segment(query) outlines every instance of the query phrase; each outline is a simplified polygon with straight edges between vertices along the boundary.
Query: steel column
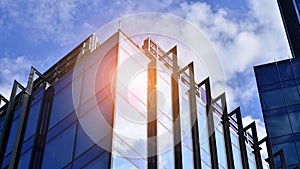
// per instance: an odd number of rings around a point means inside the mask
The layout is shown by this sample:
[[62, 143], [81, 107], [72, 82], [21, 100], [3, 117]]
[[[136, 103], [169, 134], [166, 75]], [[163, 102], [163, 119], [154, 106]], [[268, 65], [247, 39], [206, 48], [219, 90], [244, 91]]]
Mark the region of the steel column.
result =
[[147, 101], [147, 112], [148, 110], [147, 117], [148, 118], [147, 125], [147, 132], [148, 152], [148, 169], [154, 169], [158, 168], [157, 161], [157, 79], [156, 64], [156, 60], [154, 60], [148, 64], [148, 74]]
[[171, 80], [172, 106], [172, 117], [173, 121], [174, 145], [174, 152], [175, 160], [174, 158], [175, 164], [175, 168], [177, 169], [181, 169], [183, 168], [182, 159], [181, 131], [180, 117], [179, 96], [179, 88], [178, 84], [179, 74], [178, 66], [177, 53], [177, 48], [176, 46], [172, 49], [171, 49], [173, 61], [173, 72], [171, 76]]
[[13, 86], [11, 94], [9, 104], [8, 102], [8, 107], [6, 111], [4, 123], [3, 127], [2, 132], [0, 143], [0, 168], [2, 168], [2, 166], [7, 145], [9, 137], [12, 124], [15, 111], [14, 113], [14, 109], [17, 90], [19, 87], [24, 93], [26, 90], [20, 83], [15, 80]]
[[23, 101], [22, 110], [20, 114], [20, 120], [19, 122], [15, 140], [14, 141], [14, 145], [11, 156], [10, 160], [9, 169], [13, 169], [18, 168], [19, 160], [23, 143], [24, 138], [27, 124], [32, 97], [33, 84], [34, 80], [34, 75], [36, 74], [44, 81], [42, 82], [47, 82], [43, 75], [37, 71], [34, 67], [31, 67], [31, 68], [26, 89], [26, 93], [23, 94]]
[[38, 169], [42, 167], [42, 161], [44, 152], [44, 148], [46, 143], [46, 138], [48, 131], [48, 127], [50, 119], [50, 115], [54, 96], [54, 86], [49, 86], [44, 93], [39, 114], [37, 126], [34, 138], [34, 141], [31, 155], [29, 164], [29, 168], [34, 169]]

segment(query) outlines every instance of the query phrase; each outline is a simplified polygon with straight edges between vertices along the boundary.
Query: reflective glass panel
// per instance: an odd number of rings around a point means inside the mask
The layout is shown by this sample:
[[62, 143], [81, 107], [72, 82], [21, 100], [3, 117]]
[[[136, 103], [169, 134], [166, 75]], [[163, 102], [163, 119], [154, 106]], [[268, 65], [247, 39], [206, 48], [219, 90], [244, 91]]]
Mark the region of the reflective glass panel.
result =
[[71, 161], [72, 157], [73, 148], [75, 132], [75, 126], [74, 124], [68, 128], [57, 136], [52, 140], [46, 144], [44, 154], [42, 169], [48, 169], [61, 168], [68, 164]]
[[294, 133], [296, 132], [300, 132], [300, 112], [295, 112], [297, 113], [291, 113], [289, 114], [292, 128]]
[[6, 155], [11, 152], [13, 148], [14, 142], [16, 135], [16, 134], [18, 127], [19, 121], [19, 117], [13, 121], [12, 126], [10, 132], [8, 141], [5, 155]]
[[276, 89], [278, 90], [274, 90], [263, 92], [261, 93], [262, 105], [264, 110], [268, 110], [278, 108], [284, 106], [285, 104], [284, 98], [282, 93], [281, 89]]
[[218, 127], [218, 129], [215, 129], [217, 149], [217, 153], [219, 161], [219, 166], [220, 164], [223, 168], [227, 168], [227, 163], [226, 152], [225, 145], [224, 136], [221, 130], [222, 130], [221, 127]]
[[288, 119], [288, 114], [282, 114], [284, 115], [280, 115], [269, 117], [267, 117], [265, 121], [266, 121], [266, 123], [269, 135], [271, 136], [269, 137], [274, 137], [289, 134], [293, 133], [292, 132], [290, 125], [289, 118]]
[[[286, 143], [280, 144], [273, 146], [273, 151], [276, 152], [280, 150], [281, 149], [285, 150], [284, 151], [284, 154], [286, 154], [286, 158], [288, 155], [288, 158], [285, 159], [287, 163], [287, 165], [291, 165], [294, 164], [299, 163], [298, 157], [295, 144], [294, 142], [290, 142]], [[275, 159], [276, 166], [280, 166], [281, 163], [280, 162], [278, 158], [277, 159], [276, 161]]]
[[290, 87], [285, 87], [284, 90], [285, 97], [288, 105], [292, 105], [295, 104], [300, 103], [300, 95], [299, 91], [300, 91], [297, 86], [288, 86]]
[[278, 62], [278, 70], [280, 74], [280, 78], [282, 81], [287, 80], [294, 79], [294, 75], [292, 69], [291, 63], [290, 60], [286, 60], [284, 61]]
[[84, 130], [80, 124], [78, 124], [77, 136], [76, 141], [75, 158], [79, 155], [85, 151], [95, 143], [89, 138], [89, 137]]
[[279, 80], [279, 78], [276, 66], [275, 64], [271, 64], [269, 65], [257, 67], [255, 69], [256, 74], [257, 82], [259, 86], [264, 85], [265, 85], [278, 82]]
[[26, 140], [26, 139], [34, 134], [36, 129], [39, 115], [40, 110], [40, 106], [42, 101], [40, 101], [38, 102], [32, 106], [31, 107], [29, 113], [28, 119], [28, 123], [26, 127], [25, 135], [24, 140]]
[[21, 169], [25, 169], [29, 167], [29, 164], [32, 150], [31, 152], [31, 150], [26, 152], [20, 156], [19, 164], [19, 168]]
[[60, 121], [74, 110], [72, 95], [72, 85], [68, 85], [61, 91], [54, 96], [50, 121], [50, 125], [49, 128], [50, 128]]
[[105, 168], [103, 169], [109, 168], [109, 162], [110, 154], [106, 153], [103, 154], [99, 157], [94, 160], [86, 166], [82, 168], [87, 169], [94, 169]]

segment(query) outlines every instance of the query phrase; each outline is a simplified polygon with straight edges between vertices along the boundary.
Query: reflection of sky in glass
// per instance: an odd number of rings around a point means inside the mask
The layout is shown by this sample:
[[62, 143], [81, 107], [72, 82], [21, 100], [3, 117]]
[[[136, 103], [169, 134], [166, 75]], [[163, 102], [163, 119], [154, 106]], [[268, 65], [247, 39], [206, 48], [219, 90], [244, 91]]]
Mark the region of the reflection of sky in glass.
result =
[[[118, 64], [125, 64], [129, 67], [125, 69], [119, 69], [117, 73], [117, 93], [115, 101], [116, 105], [115, 125], [113, 143], [113, 153], [114, 151], [113, 164], [114, 168], [124, 167], [129, 168], [147, 168], [147, 158], [147, 68], [149, 61], [148, 59], [141, 60], [138, 58], [147, 58], [137, 48], [126, 41], [122, 41], [120, 45]], [[158, 164], [159, 168], [174, 168], [173, 135], [172, 115], [171, 98], [170, 73], [159, 65], [157, 73], [157, 96], [158, 119], [157, 123], [158, 147]], [[183, 163], [184, 168], [193, 168], [193, 159], [192, 146], [190, 113], [188, 91], [188, 86], [179, 80], [181, 128], [182, 141]], [[200, 87], [200, 94], [197, 98], [197, 110], [199, 134], [200, 138], [202, 168], [211, 168], [210, 159], [210, 152], [208, 139], [209, 135], [207, 131], [206, 114], [205, 106], [206, 102], [205, 90]], [[220, 117], [215, 115], [216, 131], [219, 166], [222, 168], [227, 168], [223, 133], [220, 124]], [[237, 168], [241, 167], [239, 148], [236, 141], [233, 146], [233, 151], [235, 162]], [[232, 137], [237, 140], [237, 135], [231, 130]], [[253, 160], [249, 160], [251, 166], [255, 165]], [[251, 152], [250, 146], [249, 151]]]

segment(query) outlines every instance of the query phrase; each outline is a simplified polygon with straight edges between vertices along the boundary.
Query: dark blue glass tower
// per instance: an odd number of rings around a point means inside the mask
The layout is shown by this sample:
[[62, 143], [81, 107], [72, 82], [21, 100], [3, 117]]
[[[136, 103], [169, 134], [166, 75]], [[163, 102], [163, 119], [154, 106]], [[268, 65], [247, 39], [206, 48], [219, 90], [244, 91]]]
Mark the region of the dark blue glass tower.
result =
[[300, 44], [299, 46], [300, 38], [300, 19], [299, 15], [300, 7], [300, 0], [277, 0], [278, 4], [281, 14], [283, 22], [285, 27], [286, 33], [289, 43], [292, 55], [294, 56], [292, 57], [300, 57]]
[[[293, 59], [290, 59], [281, 61], [258, 66], [254, 67], [261, 104], [262, 109], [267, 132], [271, 142], [272, 152], [276, 154], [279, 150], [283, 150], [288, 168], [299, 167], [300, 159], [300, 84], [300, 59], [298, 59], [300, 56], [300, 19], [299, 15], [300, 9], [300, 0], [277, 0], [277, 1], [281, 14]], [[281, 166], [278, 156], [275, 159], [277, 168]]]
[[[257, 83], [264, 119], [266, 126], [267, 132], [271, 141], [273, 154], [274, 154], [283, 148], [287, 164], [289, 168], [294, 167], [299, 165], [300, 160], [300, 59], [296, 58], [290, 60], [290, 59], [264, 65], [254, 67]], [[278, 168], [280, 166], [279, 159], [275, 159]]]

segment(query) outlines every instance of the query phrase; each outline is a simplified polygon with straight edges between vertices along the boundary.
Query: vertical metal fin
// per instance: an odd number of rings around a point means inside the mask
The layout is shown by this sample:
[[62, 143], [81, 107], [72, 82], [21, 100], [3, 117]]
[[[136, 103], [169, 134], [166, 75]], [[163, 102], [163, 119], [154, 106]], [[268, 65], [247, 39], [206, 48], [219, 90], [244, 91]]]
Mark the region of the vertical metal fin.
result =
[[4, 123], [3, 127], [2, 132], [0, 143], [0, 168], [2, 168], [4, 157], [6, 150], [9, 137], [12, 125], [14, 114], [14, 109], [16, 97], [17, 91], [19, 87], [25, 94], [26, 90], [20, 83], [15, 80], [13, 86], [11, 94], [9, 104], [8, 102], [8, 107], [6, 111]]
[[190, 86], [189, 95], [190, 114], [190, 118], [192, 138], [193, 156], [194, 168], [197, 169], [201, 169], [201, 157], [200, 153], [199, 136], [198, 122], [197, 113], [196, 94], [196, 90], [194, 72], [194, 66], [192, 61], [190, 64], [189, 64], [181, 70], [180, 69], [180, 74], [187, 70], [189, 71], [189, 75], [190, 83], [189, 81]]
[[147, 115], [148, 119], [147, 125], [147, 131], [148, 151], [148, 168], [151, 169], [156, 169], [158, 168], [157, 147], [157, 100], [157, 77], [156, 60], [154, 60], [148, 64], [148, 73], [147, 102], [147, 111], [148, 111]]
[[23, 101], [22, 110], [20, 114], [19, 120], [18, 127], [15, 140], [14, 141], [14, 145], [11, 156], [10, 160], [9, 169], [13, 169], [18, 168], [20, 156], [23, 144], [23, 142], [25, 134], [30, 109], [32, 97], [32, 93], [34, 81], [34, 76], [35, 74], [39, 76], [43, 83], [48, 83], [44, 76], [33, 67], [31, 67], [31, 68], [26, 89], [25, 88], [25, 93], [21, 96], [23, 96]]
[[258, 139], [256, 126], [255, 122], [252, 122], [252, 123], [245, 127], [244, 129], [245, 133], [248, 129], [251, 129], [252, 133], [253, 140], [253, 144], [252, 149], [253, 147], [253, 152], [255, 156], [256, 165], [257, 169], [263, 169], [261, 156], [260, 152], [261, 148], [260, 149]]
[[213, 101], [221, 100], [222, 111], [222, 120], [224, 136], [225, 147], [227, 163], [228, 169], [234, 169], [234, 160], [233, 156], [232, 145], [230, 131], [230, 121], [229, 116], [227, 111], [226, 98], [225, 93], [223, 93], [217, 98]]
[[46, 143], [46, 137], [48, 132], [48, 128], [49, 124], [51, 111], [53, 99], [54, 97], [54, 88], [55, 87], [51, 86], [49, 88], [45, 90], [39, 113], [38, 121], [36, 131], [35, 133], [33, 147], [31, 155], [29, 164], [29, 168], [34, 169], [38, 169], [42, 167], [42, 161], [44, 152], [44, 148]]
[[200, 87], [203, 85], [205, 85], [206, 95], [206, 102], [207, 100], [206, 107], [206, 111], [208, 128], [209, 138], [209, 142], [211, 157], [211, 162], [212, 168], [217, 169], [219, 168], [218, 161], [217, 153], [216, 138], [214, 128], [214, 121], [212, 105], [212, 99], [211, 94], [210, 83], [209, 78], [206, 78], [205, 80], [198, 84], [198, 87]]
[[229, 114], [231, 116], [235, 114], [236, 116], [236, 118], [238, 126], [239, 145], [240, 147], [241, 157], [243, 168], [244, 169], [249, 169], [249, 164], [247, 154], [247, 152], [245, 140], [245, 136], [243, 127], [242, 118], [240, 110], [240, 107], [238, 107]]

